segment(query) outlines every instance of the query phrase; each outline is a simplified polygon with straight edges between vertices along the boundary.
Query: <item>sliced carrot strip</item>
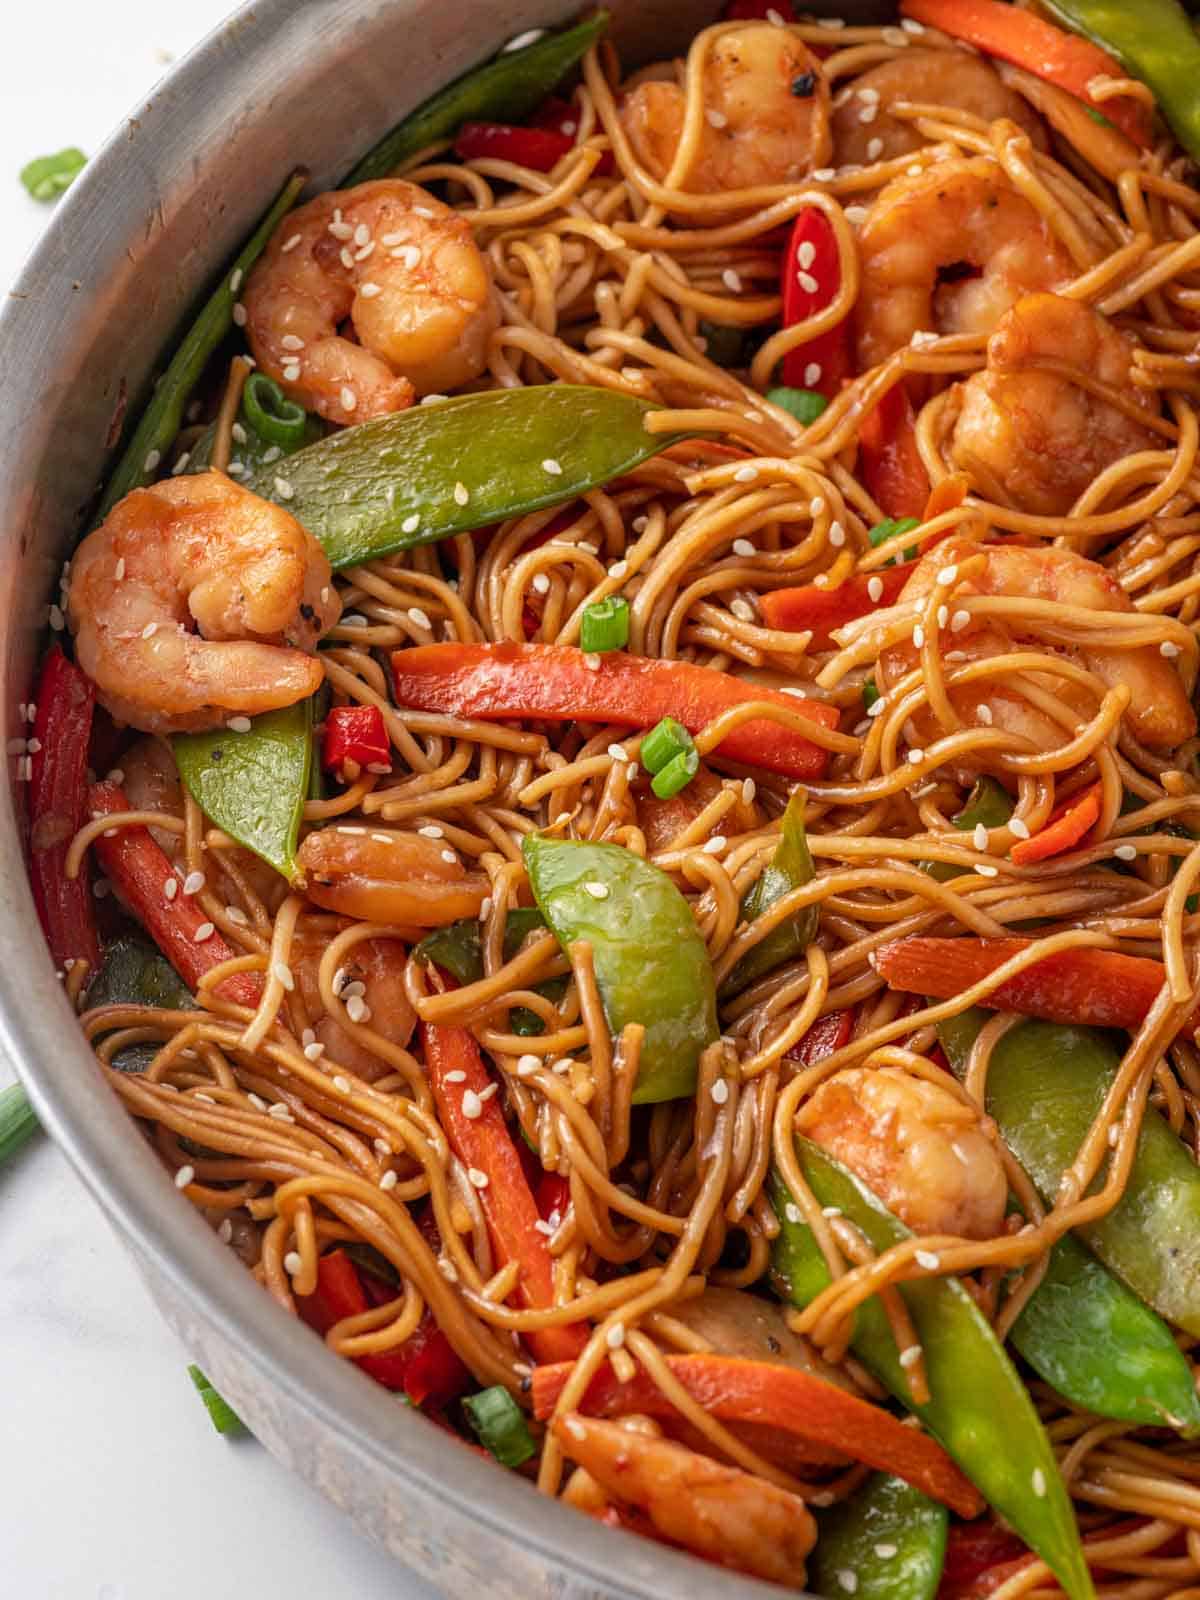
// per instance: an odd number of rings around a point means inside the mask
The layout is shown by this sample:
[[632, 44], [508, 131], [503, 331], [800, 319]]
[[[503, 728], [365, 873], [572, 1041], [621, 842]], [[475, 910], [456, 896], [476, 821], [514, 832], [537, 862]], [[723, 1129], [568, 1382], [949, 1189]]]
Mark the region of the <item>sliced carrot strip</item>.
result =
[[1102, 785], [1098, 782], [1081, 794], [1073, 797], [1063, 806], [1056, 809], [1044, 827], [1028, 839], [1017, 841], [1010, 850], [1010, 858], [1016, 864], [1022, 866], [1033, 864], [1070, 850], [1082, 840], [1097, 820], [1100, 814]]

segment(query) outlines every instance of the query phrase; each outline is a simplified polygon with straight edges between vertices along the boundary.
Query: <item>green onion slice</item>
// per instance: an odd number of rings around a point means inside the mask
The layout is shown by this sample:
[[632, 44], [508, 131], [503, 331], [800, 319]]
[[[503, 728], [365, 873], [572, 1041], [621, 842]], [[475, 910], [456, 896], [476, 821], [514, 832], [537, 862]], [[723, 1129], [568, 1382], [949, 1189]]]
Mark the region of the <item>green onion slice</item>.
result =
[[518, 1467], [536, 1453], [536, 1445], [523, 1413], [507, 1389], [497, 1384], [463, 1400], [463, 1409], [479, 1440], [500, 1464], [512, 1468]]
[[695, 747], [690, 733], [674, 718], [666, 716], [641, 740], [640, 755], [643, 767], [651, 774], [656, 774], [677, 757], [689, 751], [694, 753]]
[[688, 785], [696, 775], [699, 767], [699, 756], [694, 746], [675, 756], [653, 776], [650, 787], [659, 799], [669, 799]]
[[33, 159], [20, 170], [20, 180], [34, 200], [44, 202], [53, 202], [68, 188], [86, 164], [87, 158], [77, 147], [68, 147], [56, 153]]
[[805, 426], [809, 426], [822, 415], [829, 403], [827, 397], [816, 391], [785, 386], [780, 386], [768, 390], [765, 397], [767, 401], [788, 412]]
[[247, 421], [262, 438], [284, 450], [299, 449], [306, 441], [307, 415], [303, 408], [285, 396], [278, 384], [261, 372], [255, 372], [246, 380], [242, 404]]
[[601, 653], [624, 648], [628, 642], [630, 630], [630, 610], [628, 601], [620, 596], [613, 595], [585, 606], [581, 619], [580, 646], [585, 653]]
[[207, 1410], [217, 1432], [227, 1437], [240, 1436], [248, 1431], [242, 1421], [198, 1367], [190, 1364], [187, 1371]]

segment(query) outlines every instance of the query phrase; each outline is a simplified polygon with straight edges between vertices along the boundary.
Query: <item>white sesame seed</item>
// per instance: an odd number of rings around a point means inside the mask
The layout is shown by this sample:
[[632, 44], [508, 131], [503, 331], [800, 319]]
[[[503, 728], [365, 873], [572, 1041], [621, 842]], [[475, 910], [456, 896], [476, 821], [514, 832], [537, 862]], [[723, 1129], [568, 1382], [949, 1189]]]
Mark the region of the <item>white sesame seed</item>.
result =
[[889, 1542], [882, 1542], [874, 1544], [874, 1552], [879, 1559], [887, 1560], [893, 1558], [898, 1552], [898, 1546]]
[[924, 645], [925, 641], [924, 627], [920, 624], [916, 624], [913, 629], [912, 638], [913, 644], [917, 649], [921, 649]]
[[975, 869], [978, 874], [991, 878], [997, 877], [999, 873], [999, 869], [994, 866], [984, 864], [980, 864]]
[[205, 873], [198, 871], [191, 871], [183, 881], [183, 893], [187, 896], [192, 896], [198, 893], [205, 887], [206, 880]]
[[[867, 147], [868, 161], [877, 161], [883, 152], [883, 140], [877, 137], [870, 140]], [[859, 120], [865, 122], [873, 119], [878, 108], [869, 107], [864, 109]]]
[[141, 635], [143, 639], [150, 639], [157, 631], [158, 627], [158, 623], [153, 621], [146, 624], [142, 631]]
[[625, 1342], [625, 1328], [623, 1323], [617, 1322], [606, 1331], [605, 1340], [609, 1349], [614, 1350], [621, 1348]]
[[191, 1184], [195, 1178], [195, 1171], [193, 1166], [186, 1164], [179, 1167], [174, 1176], [174, 1182], [176, 1187], [181, 1190]]
[[431, 620], [428, 615], [422, 608], [414, 606], [409, 608], [408, 613], [409, 618], [416, 625], [428, 629], [432, 627]]
[[281, 253], [288, 253], [298, 246], [301, 241], [301, 236], [298, 232], [289, 237], [281, 247]]
[[516, 1070], [519, 1077], [526, 1078], [537, 1072], [541, 1065], [541, 1058], [532, 1054], [524, 1054], [518, 1058]]
[[1133, 844], [1122, 844], [1115, 847], [1113, 853], [1116, 858], [1126, 862], [1135, 860], [1138, 854], [1137, 849]]
[[370, 1020], [371, 1014], [370, 1010], [362, 996], [355, 994], [348, 997], [346, 1001], [346, 1008], [349, 1019], [356, 1024], [364, 1023]]
[[298, 381], [300, 377], [301, 367], [298, 359], [294, 359], [283, 364], [282, 369], [282, 376], [285, 382], [294, 382]]
[[192, 937], [194, 943], [203, 943], [213, 936], [215, 932], [215, 925], [210, 921], [205, 921], [197, 927]]
[[422, 252], [416, 245], [408, 244], [393, 252], [393, 257], [401, 261], [406, 270], [413, 271], [420, 265], [422, 258]]
[[457, 854], [452, 849], [445, 849], [440, 852], [442, 861], [448, 864], [456, 866], [460, 864]]
[[977, 716], [980, 723], [986, 726], [993, 726], [994, 716], [991, 706], [986, 703], [981, 703], [977, 708]]
[[820, 363], [810, 362], [805, 367], [803, 376], [805, 387], [812, 388], [821, 380], [823, 369]]
[[232, 319], [235, 325], [239, 327], [244, 327], [247, 322], [247, 313], [244, 305], [240, 302], [235, 302], [232, 309]]
[[[289, 333], [282, 336], [280, 343], [283, 349], [293, 351], [302, 351], [305, 347], [305, 341], [297, 335]], [[244, 438], [238, 442], [245, 442]]]
[[936, 1271], [940, 1265], [940, 1258], [936, 1253], [919, 1249], [914, 1256], [917, 1264], [926, 1270]]
[[1172, 659], [1176, 657], [1180, 654], [1180, 646], [1169, 640], [1164, 640], [1160, 645], [1159, 649], [1162, 656], [1167, 659]]
[[920, 1346], [909, 1346], [899, 1353], [899, 1360], [902, 1366], [909, 1368], [917, 1364], [921, 1357], [922, 1352]]
[[711, 1090], [711, 1098], [716, 1105], [723, 1105], [729, 1100], [729, 1086], [726, 1080], [722, 1078], [715, 1081]]
[[976, 850], [982, 852], [987, 850], [989, 841], [989, 833], [986, 826], [981, 822], [976, 824], [973, 833], [973, 844]]
[[232, 1222], [230, 1218], [226, 1217], [221, 1222], [217, 1230], [217, 1236], [223, 1244], [228, 1244], [231, 1242], [233, 1234]]
[[867, 219], [869, 215], [869, 208], [859, 205], [852, 205], [846, 207], [844, 212], [847, 222], [856, 227], [861, 226]]
[[348, 1094], [352, 1092], [352, 1087], [350, 1082], [344, 1075], [334, 1075], [332, 1079], [333, 1086], [340, 1092], [344, 1094]]
[[798, 274], [798, 280], [801, 288], [808, 294], [815, 294], [819, 291], [819, 286], [815, 277], [811, 274], [801, 270]]
[[250, 1102], [255, 1108], [265, 1112], [267, 1108], [266, 1102], [255, 1093], [251, 1092], [247, 1097]]
[[353, 259], [357, 264], [369, 258], [376, 248], [376, 244], [373, 239], [355, 251]]
[[726, 126], [728, 120], [725, 114], [714, 108], [710, 108], [705, 113], [706, 119], [711, 126], [719, 129]]
[[712, 855], [720, 855], [726, 848], [728, 842], [726, 836], [719, 834], [712, 836], [703, 846], [703, 852]]
[[489, 1182], [487, 1174], [473, 1167], [468, 1168], [468, 1177], [469, 1181], [474, 1188], [481, 1190], [487, 1187]]
[[477, 1093], [469, 1089], [463, 1093], [461, 1105], [464, 1116], [471, 1120], [479, 1119], [482, 1112], [482, 1101]]
[[543, 470], [548, 474], [554, 476], [559, 476], [563, 474], [563, 468], [560, 462], [554, 458], [545, 458], [541, 464]]
[[823, 572], [816, 575], [813, 580], [814, 585], [819, 588], [824, 588], [828, 586], [829, 581], [829, 577], [827, 573]]
[[285, 991], [292, 992], [295, 987], [294, 977], [289, 967], [283, 961], [277, 960], [272, 963], [271, 970], [271, 975], [278, 981]]
[[925, 751], [917, 747], [909, 749], [907, 758], [910, 764], [914, 765], [919, 765], [925, 757]]
[[754, 622], [756, 614], [750, 602], [741, 597], [734, 597], [730, 602], [729, 608], [732, 614], [740, 620], [746, 622]]
[[1031, 1482], [1034, 1493], [1038, 1498], [1044, 1498], [1047, 1492], [1047, 1488], [1045, 1474], [1041, 1468], [1035, 1468], [1032, 1473]]
[[971, 618], [970, 611], [961, 609], [954, 612], [950, 621], [950, 628], [953, 633], [961, 632], [969, 625]]
[[829, 167], [814, 169], [811, 175], [814, 181], [821, 183], [831, 182], [835, 180], [837, 176], [836, 169]]
[[828, 536], [831, 545], [840, 548], [845, 544], [846, 536], [844, 528], [840, 522], [835, 520], [830, 525]]
[[802, 1220], [802, 1214], [799, 1207], [792, 1202], [785, 1203], [785, 1217], [787, 1221], [793, 1224], [799, 1224]]
[[633, 783], [637, 778], [639, 769], [637, 762], [630, 762], [627, 771], [627, 779], [629, 783]]
[[267, 1107], [267, 1115], [275, 1120], [292, 1123], [293, 1119], [288, 1106], [283, 1102], [275, 1102]]
[[343, 386], [340, 391], [339, 398], [342, 408], [347, 411], [353, 411], [357, 405], [357, 396], [354, 390], [348, 386]]
[[876, 574], [869, 578], [867, 587], [868, 595], [872, 602], [876, 603], [882, 598], [884, 591], [884, 584], [882, 578]]
[[377, 1153], [384, 1156], [388, 1156], [393, 1153], [391, 1145], [386, 1139], [380, 1138], [373, 1139], [373, 1147]]
[[599, 671], [602, 664], [600, 655], [595, 653], [585, 653], [583, 657], [583, 664], [586, 669], [595, 672]]
[[470, 492], [463, 483], [460, 481], [455, 484], [453, 492], [453, 497], [456, 503], [460, 506], [466, 506], [470, 498]]
[[389, 1191], [397, 1186], [398, 1178], [398, 1174], [392, 1169], [385, 1171], [380, 1180], [379, 1187], [384, 1191]]
[[290, 1277], [295, 1277], [303, 1270], [303, 1263], [302, 1258], [298, 1252], [292, 1251], [286, 1254], [283, 1259], [283, 1267]]
[[545, 595], [550, 589], [550, 578], [545, 572], [539, 572], [534, 577], [532, 581], [532, 586], [535, 592]]
[[510, 40], [502, 48], [501, 53], [509, 53], [522, 50], [535, 43], [545, 35], [546, 30], [541, 28], [533, 28], [519, 34]]
[[1019, 840], [1027, 840], [1030, 836], [1030, 831], [1028, 825], [1019, 817], [1014, 816], [1009, 823], [1009, 827], [1012, 834]]
[[743, 483], [748, 483], [757, 480], [759, 473], [757, 468], [748, 464], [740, 467], [736, 470], [733, 476], [735, 481]]
[[750, 805], [754, 800], [756, 793], [756, 783], [754, 779], [749, 777], [743, 780], [741, 791], [741, 800], [744, 805]]
[[796, 255], [796, 260], [798, 268], [806, 270], [812, 266], [815, 259], [816, 251], [815, 244], [809, 240], [805, 240], [799, 245]]
[[848, 1568], [842, 1568], [837, 1571], [837, 1580], [841, 1589], [848, 1593], [852, 1594], [856, 1592], [858, 1587], [858, 1579], [856, 1574]]
[[818, 496], [813, 498], [810, 502], [809, 507], [810, 516], [815, 519], [823, 514], [826, 508], [826, 503], [823, 497]]
[[607, 885], [602, 882], [591, 880], [585, 882], [583, 886], [586, 892], [593, 898], [597, 900], [608, 899], [610, 891]]
[[609, 569], [609, 576], [618, 580], [622, 579], [627, 575], [628, 569], [628, 564], [627, 560], [621, 559], [611, 565]]
[[734, 293], [740, 293], [743, 287], [740, 275], [732, 268], [726, 268], [722, 273], [722, 281], [725, 287]]
[[169, 877], [163, 883], [162, 890], [164, 897], [168, 900], [174, 900], [178, 893], [179, 887], [178, 880], [173, 877]]
[[924, 25], [914, 19], [909, 18], [905, 18], [900, 21], [900, 26], [902, 30], [915, 36], [923, 34], [925, 31]]
[[750, 540], [743, 538], [733, 540], [732, 549], [735, 554], [742, 557], [753, 557], [757, 552], [755, 545]]
[[280, 476], [276, 476], [274, 480], [274, 486], [276, 494], [282, 499], [287, 500], [292, 498], [294, 494], [294, 490], [290, 481]]
[[430, 823], [422, 826], [417, 830], [419, 834], [425, 837], [433, 839], [439, 839], [444, 837], [444, 829], [439, 825]]
[[939, 570], [937, 577], [937, 582], [941, 585], [949, 587], [956, 582], [958, 574], [958, 568], [956, 564], [950, 564]]

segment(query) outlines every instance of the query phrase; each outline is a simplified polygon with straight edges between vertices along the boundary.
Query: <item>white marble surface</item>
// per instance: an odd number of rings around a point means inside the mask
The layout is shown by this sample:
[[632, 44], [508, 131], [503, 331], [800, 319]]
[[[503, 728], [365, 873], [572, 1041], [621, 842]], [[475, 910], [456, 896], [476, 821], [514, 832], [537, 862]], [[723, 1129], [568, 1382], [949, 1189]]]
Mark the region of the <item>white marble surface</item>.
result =
[[[209, 1600], [242, 1595], [262, 1599], [433, 1600], [433, 1593], [360, 1538], [332, 1509], [251, 1441], [229, 1444], [214, 1432], [185, 1372], [189, 1354], [160, 1320], [116, 1237], [57, 1152], [43, 1138], [0, 1175], [0, 1595], [9, 1600]], [[9, 2], [0, 7], [5, 22], [0, 74], [0, 294], [7, 288], [49, 214], [20, 188], [16, 174], [27, 159], [73, 143], [92, 153], [120, 116], [145, 94], [167, 64], [221, 20], [229, 0], [53, 0], [49, 6]], [[0, 1087], [10, 1079], [0, 1062]]]

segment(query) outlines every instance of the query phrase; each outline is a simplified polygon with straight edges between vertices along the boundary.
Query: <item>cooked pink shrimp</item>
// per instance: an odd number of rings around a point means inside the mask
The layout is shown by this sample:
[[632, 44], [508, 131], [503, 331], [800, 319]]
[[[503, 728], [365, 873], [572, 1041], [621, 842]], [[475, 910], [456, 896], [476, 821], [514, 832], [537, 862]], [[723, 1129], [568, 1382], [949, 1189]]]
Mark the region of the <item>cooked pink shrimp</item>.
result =
[[917, 1234], [948, 1234], [987, 1240], [1002, 1234], [1008, 1184], [996, 1147], [983, 1131], [977, 1114], [943, 1087], [892, 1068], [859, 1068], [843, 1070], [822, 1084], [798, 1112], [796, 1128], [856, 1174], [886, 1206]]
[[307, 894], [312, 901], [326, 909], [362, 921], [419, 928], [435, 927], [463, 918], [477, 916], [490, 886], [486, 874], [469, 871], [455, 852], [444, 845], [411, 832], [334, 824], [307, 835], [297, 857], [307, 879]]
[[[345, 974], [341, 992], [347, 1000], [357, 996], [366, 1008], [360, 1020], [401, 1049], [407, 1046], [417, 1022], [404, 987], [405, 949], [400, 941], [389, 938], [364, 940], [351, 948], [342, 967]], [[318, 980], [318, 970], [328, 944], [328, 937], [299, 935], [293, 942], [291, 962], [308, 1015], [314, 1019], [315, 1040], [325, 1046], [327, 1060], [344, 1066], [369, 1083], [391, 1070], [387, 1063], [353, 1039], [334, 1017], [324, 1014]]]
[[[467, 222], [432, 194], [402, 179], [383, 179], [320, 195], [285, 218], [247, 282], [243, 296], [248, 340], [258, 365], [298, 403], [337, 424], [351, 424], [407, 408], [418, 395], [455, 390], [479, 376], [485, 368], [488, 341], [498, 321], [488, 270]], [[354, 338], [340, 331], [349, 320]]]
[[313, 694], [323, 680], [323, 667], [311, 652], [341, 613], [329, 563], [316, 541], [289, 513], [216, 472], [172, 478], [128, 494], [81, 544], [73, 562], [68, 614], [80, 666], [95, 683], [102, 702], [117, 720], [149, 732], [167, 733], [216, 727], [233, 714], [252, 714], [289, 705]]
[[910, 49], [859, 76], [835, 100], [832, 122], [835, 161], [839, 165], [864, 165], [898, 158], [927, 146], [928, 141], [912, 123], [890, 115], [890, 105], [901, 101], [942, 106], [967, 112], [989, 123], [1006, 117], [1028, 133], [1036, 149], [1046, 149], [1047, 141], [1040, 119], [1021, 96], [1004, 84], [995, 69], [984, 59], [957, 50]]
[[858, 234], [862, 276], [857, 312], [859, 369], [864, 371], [911, 342], [914, 333], [990, 333], [1004, 312], [1027, 293], [1057, 288], [1074, 275], [1074, 264], [1033, 206], [1010, 185], [1001, 167], [986, 157], [942, 161], [919, 174], [895, 179], [880, 192]]
[[1023, 297], [1001, 320], [987, 345], [987, 369], [972, 375], [960, 389], [961, 404], [950, 447], [953, 460], [988, 498], [1035, 514], [1063, 515], [1099, 473], [1126, 455], [1161, 446], [1152, 431], [1062, 373], [1039, 370], [1039, 363], [1051, 362], [1103, 381], [1149, 414], [1157, 408], [1155, 398], [1130, 382], [1134, 346], [1118, 329], [1084, 303], [1045, 293]]
[[[681, 183], [683, 191], [708, 194], [791, 182], [828, 163], [831, 151], [829, 90], [818, 63], [801, 41], [771, 24], [750, 24], [718, 35], [703, 67], [704, 120], [696, 155]], [[643, 81], [626, 98], [620, 117], [639, 161], [661, 182], [672, 166], [682, 133], [686, 101], [685, 93], [675, 82]]]
[[563, 1449], [609, 1497], [643, 1512], [659, 1535], [719, 1565], [792, 1588], [804, 1587], [805, 1561], [816, 1540], [816, 1524], [801, 1497], [733, 1466], [725, 1465], [634, 1425], [644, 1420], [630, 1417], [618, 1423], [569, 1412], [554, 1421], [553, 1430]]
[[[968, 537], [956, 536], [942, 542], [916, 565], [901, 594], [901, 601], [917, 600], [931, 592], [942, 570], [982, 553], [987, 559], [982, 571], [960, 584], [957, 596], [992, 595], [1056, 602], [1097, 612], [1132, 613], [1133, 605], [1114, 577], [1102, 566], [1070, 550], [1056, 547], [1026, 548], [1010, 545], [979, 545]], [[1136, 739], [1154, 749], [1175, 748], [1196, 733], [1196, 718], [1176, 668], [1152, 644], [1119, 649], [1096, 644], [1068, 647], [1056, 643], [1052, 647], [1056, 654], [1070, 654], [1109, 686], [1127, 685], [1132, 696], [1123, 718]], [[1070, 733], [1013, 686], [990, 679], [955, 687], [948, 692], [955, 711], [968, 724], [993, 726], [1022, 737], [1037, 751], [1060, 748]], [[954, 634], [954, 648], [966, 660], [1006, 654], [1034, 632], [1021, 629], [1019, 612], [1012, 617], [980, 619], [979, 625]], [[908, 639], [885, 648], [878, 662], [878, 682], [885, 693], [917, 666], [917, 649]], [[1053, 692], [1085, 718], [1095, 713], [1095, 698], [1072, 682], [1056, 678]], [[931, 712], [913, 718], [914, 730], [923, 743], [938, 735]]]

